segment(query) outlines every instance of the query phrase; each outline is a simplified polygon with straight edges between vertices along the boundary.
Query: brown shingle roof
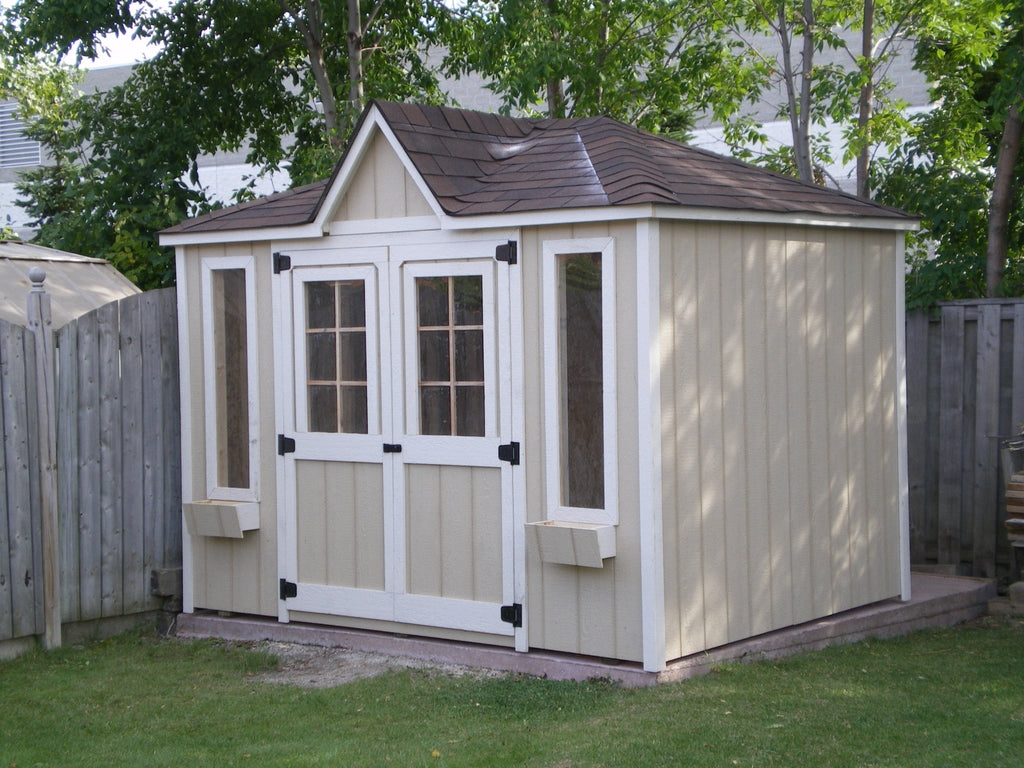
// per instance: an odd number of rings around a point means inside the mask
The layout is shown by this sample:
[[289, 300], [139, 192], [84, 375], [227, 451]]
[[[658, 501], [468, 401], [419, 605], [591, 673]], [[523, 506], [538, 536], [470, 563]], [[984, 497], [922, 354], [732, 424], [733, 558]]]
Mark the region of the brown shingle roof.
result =
[[[530, 120], [443, 107], [378, 101], [374, 103], [445, 213], [458, 216], [639, 204], [648, 204], [775, 213], [807, 213], [833, 216], [908, 218], [903, 212], [823, 188], [648, 133], [605, 117]], [[291, 225], [314, 220], [328, 183], [322, 182], [187, 221], [166, 232], [189, 232]]]
[[186, 220], [163, 231], [167, 233], [187, 233], [297, 225], [309, 222], [314, 218], [328, 185], [328, 179], [318, 182], [215, 211], [201, 216]]

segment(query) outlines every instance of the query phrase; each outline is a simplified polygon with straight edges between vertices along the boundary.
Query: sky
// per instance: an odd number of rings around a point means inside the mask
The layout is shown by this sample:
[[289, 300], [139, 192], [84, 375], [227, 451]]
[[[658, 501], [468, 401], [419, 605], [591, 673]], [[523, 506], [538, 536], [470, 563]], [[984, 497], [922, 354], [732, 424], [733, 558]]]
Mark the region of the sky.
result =
[[106, 54], [101, 54], [95, 61], [83, 60], [81, 66], [86, 69], [91, 69], [118, 66], [135, 63], [146, 59], [153, 55], [157, 49], [146, 45], [145, 41], [134, 39], [129, 35], [119, 36], [108, 35], [102, 38], [102, 47], [109, 49]]

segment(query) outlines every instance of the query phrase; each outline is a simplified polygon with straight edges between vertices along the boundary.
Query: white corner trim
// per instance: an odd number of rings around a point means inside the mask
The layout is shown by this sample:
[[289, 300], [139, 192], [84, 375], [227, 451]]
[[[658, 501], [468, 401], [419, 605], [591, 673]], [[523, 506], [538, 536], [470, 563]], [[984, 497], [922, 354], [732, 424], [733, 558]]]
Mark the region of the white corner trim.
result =
[[906, 364], [906, 321], [904, 271], [904, 250], [901, 243], [895, 250], [893, 269], [894, 299], [896, 305], [895, 320], [893, 332], [895, 336], [896, 390], [895, 396], [896, 404], [899, 510], [899, 530], [901, 599], [908, 602], [911, 598], [910, 528], [909, 495], [908, 443]]
[[637, 310], [638, 438], [637, 470], [638, 474], [641, 571], [641, 603], [644, 670], [651, 672], [665, 669], [666, 655], [663, 526], [662, 517], [661, 457], [660, 328], [660, 230], [657, 220], [644, 220], [637, 223], [637, 282], [636, 286]]
[[[188, 296], [184, 248], [178, 247], [175, 254], [176, 290], [179, 359], [180, 444], [181, 456], [180, 466], [182, 501], [186, 503], [194, 501], [192, 464], [193, 456], [193, 437], [191, 427], [192, 402], [191, 393], [190, 342], [188, 324], [189, 317]], [[183, 579], [182, 610], [186, 613], [193, 613], [195, 609], [194, 598], [194, 569], [191, 537], [181, 514]]]

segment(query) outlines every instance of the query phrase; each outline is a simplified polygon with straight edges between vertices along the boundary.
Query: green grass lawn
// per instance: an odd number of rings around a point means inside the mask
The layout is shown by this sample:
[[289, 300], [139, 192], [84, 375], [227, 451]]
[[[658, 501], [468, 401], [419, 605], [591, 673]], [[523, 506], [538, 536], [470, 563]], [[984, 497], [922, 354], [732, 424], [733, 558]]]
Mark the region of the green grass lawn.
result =
[[0, 768], [39, 766], [505, 766], [814, 766], [920, 766], [1013, 767], [1024, 766], [1024, 621], [986, 620], [973, 625], [842, 647], [773, 662], [723, 666], [707, 677], [645, 690], [628, 690], [606, 683], [562, 683], [519, 677], [450, 677], [426, 671], [404, 671], [328, 689], [304, 689], [258, 682], [254, 675], [277, 665], [270, 654], [220, 642], [161, 640], [132, 634], [94, 645], [0, 662]]

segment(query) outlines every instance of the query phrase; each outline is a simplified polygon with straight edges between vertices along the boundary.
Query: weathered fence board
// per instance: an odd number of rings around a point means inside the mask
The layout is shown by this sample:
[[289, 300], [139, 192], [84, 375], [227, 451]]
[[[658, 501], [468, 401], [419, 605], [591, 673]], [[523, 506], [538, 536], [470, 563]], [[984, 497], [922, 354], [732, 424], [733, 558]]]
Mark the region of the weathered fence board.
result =
[[[78, 589], [69, 589], [68, 585], [77, 584], [80, 565], [78, 539], [78, 482], [60, 482], [68, 479], [72, 472], [77, 480], [79, 457], [75, 420], [65, 417], [58, 417], [57, 424], [58, 507], [60, 511], [59, 517], [62, 596], [61, 607], [64, 620], [75, 621], [81, 617], [80, 593]], [[57, 404], [58, 413], [68, 414], [75, 413], [78, 407], [78, 382], [77, 369], [78, 351], [76, 334], [64, 334], [57, 349], [58, 371]]]
[[33, 472], [32, 454], [37, 436], [35, 408], [27, 396], [35, 391], [34, 338], [21, 327], [0, 320], [0, 372], [2, 396], [0, 423], [0, 458], [5, 467], [4, 478], [4, 515], [0, 522], [6, 529], [5, 558], [6, 570], [0, 570], [0, 581], [6, 582], [5, 588], [0, 588], [0, 599], [4, 599], [5, 607], [0, 610], [0, 637], [15, 637], [42, 633], [44, 629], [41, 527], [38, 493], [38, 468]]
[[[162, 600], [149, 594], [150, 572], [154, 569], [181, 566], [179, 397], [178, 392], [177, 327], [174, 289], [165, 289], [114, 302], [68, 323], [57, 331], [56, 437], [57, 490], [62, 621], [70, 622], [126, 615], [159, 608]], [[35, 451], [38, 439], [34, 406], [34, 340], [21, 326], [0, 322], [0, 631], [0, 640], [43, 633], [42, 558], [39, 510], [39, 469]]]
[[1011, 557], [1003, 526], [1004, 493], [999, 458], [999, 438], [1018, 433], [1024, 413], [1024, 299], [949, 303], [941, 306], [937, 315], [910, 314], [907, 321], [908, 452], [912, 562], [947, 565], [963, 573], [986, 577], [1007, 575]]
[[[137, 481], [143, 474], [142, 426], [144, 422], [144, 403], [140, 386], [124, 387], [121, 399], [121, 420], [123, 447], [122, 475], [125, 479], [122, 490], [122, 502], [126, 510], [143, 510], [141, 483]], [[143, 515], [127, 514], [123, 518], [124, 598], [124, 610], [129, 613], [145, 610], [150, 600], [147, 575], [144, 564], [145, 536]], [[138, 382], [142, 380], [141, 317], [141, 305], [138, 301], [121, 304], [119, 343], [120, 347], [122, 376], [127, 380]]]
[[78, 498], [78, 526], [66, 529], [78, 539], [66, 548], [77, 549], [81, 576], [64, 590], [77, 589], [78, 620], [104, 618], [159, 608], [160, 600], [149, 593], [149, 574], [154, 569], [180, 565], [180, 538], [167, 540], [166, 529], [180, 526], [180, 453], [175, 302], [173, 289], [142, 294], [100, 308], [69, 323], [58, 335], [59, 343], [77, 346], [75, 381], [67, 386], [77, 388], [79, 406], [76, 418], [69, 418], [68, 430], [75, 432], [78, 455], [77, 488], [65, 492]]

